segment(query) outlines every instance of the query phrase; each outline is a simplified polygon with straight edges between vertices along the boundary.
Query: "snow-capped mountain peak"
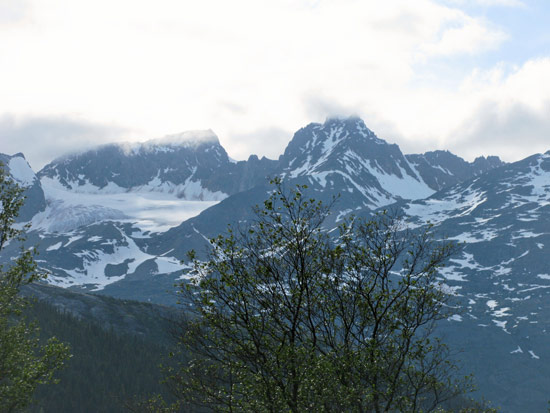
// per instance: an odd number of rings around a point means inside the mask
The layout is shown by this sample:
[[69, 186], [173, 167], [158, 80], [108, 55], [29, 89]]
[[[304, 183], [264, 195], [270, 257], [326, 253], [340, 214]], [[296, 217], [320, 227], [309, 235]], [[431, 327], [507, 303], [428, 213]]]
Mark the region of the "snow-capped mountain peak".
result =
[[375, 135], [360, 118], [353, 117], [344, 119], [334, 118], [327, 119], [323, 124], [312, 123], [296, 133], [280, 159], [282, 176], [293, 178], [308, 176], [321, 187], [348, 188], [360, 195], [362, 204], [371, 208], [389, 204], [400, 198], [414, 199], [429, 196], [433, 191], [421, 178], [405, 158], [397, 145], [388, 143]]
[[315, 123], [310, 124], [296, 132], [281, 158], [283, 162], [287, 162], [288, 166], [292, 166], [300, 162], [301, 155], [306, 154], [312, 159], [315, 158], [320, 159], [328, 157], [338, 146], [347, 144], [352, 139], [359, 139], [364, 144], [371, 142], [378, 144], [386, 144], [386, 142], [378, 138], [364, 123], [361, 119], [354, 117], [348, 118], [328, 118], [323, 124]]
[[39, 177], [45, 182], [49, 179], [71, 191], [80, 193], [101, 192], [151, 191], [169, 193], [179, 198], [188, 199], [220, 200], [227, 196], [222, 184], [210, 178], [220, 169], [232, 164], [217, 137], [210, 129], [206, 131], [191, 131], [139, 143], [112, 144], [103, 146], [81, 153], [60, 158], [45, 166], [39, 173]]

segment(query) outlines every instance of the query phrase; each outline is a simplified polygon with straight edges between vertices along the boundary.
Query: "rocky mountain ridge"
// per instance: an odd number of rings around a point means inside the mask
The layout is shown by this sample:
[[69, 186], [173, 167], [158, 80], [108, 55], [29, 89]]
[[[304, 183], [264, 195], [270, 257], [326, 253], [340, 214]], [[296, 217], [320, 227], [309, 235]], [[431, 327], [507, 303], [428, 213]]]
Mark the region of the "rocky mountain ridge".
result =
[[171, 194], [180, 199], [206, 201], [217, 201], [256, 184], [256, 177], [269, 173], [273, 163], [266, 159], [259, 160], [253, 157], [247, 162], [237, 162], [230, 160], [225, 150], [220, 144], [218, 137], [211, 131], [193, 131], [141, 143], [129, 143], [104, 145], [92, 150], [59, 158], [45, 166], [37, 175], [44, 182], [60, 186], [70, 191], [84, 193], [157, 192]]
[[497, 157], [479, 158], [470, 163], [448, 152], [437, 151], [419, 155], [403, 155], [398, 146], [381, 140], [358, 118], [351, 117], [346, 119], [328, 119], [324, 124], [312, 123], [297, 131], [278, 161], [251, 155], [247, 161], [232, 162], [213, 131], [193, 131], [141, 143], [105, 145], [82, 153], [63, 156], [46, 165], [37, 175], [42, 181], [51, 183], [49, 179], [68, 190], [81, 193], [145, 192], [155, 191], [173, 194], [180, 199], [218, 201], [230, 195], [247, 190], [265, 182], [266, 177], [280, 176], [294, 178], [307, 176], [322, 187], [328, 185], [334, 188], [352, 189], [361, 193], [366, 207], [373, 208], [391, 203], [398, 199], [422, 198], [446, 186], [451, 185], [504, 164]]
[[437, 191], [464, 181], [471, 178], [482, 174], [487, 171], [505, 165], [497, 156], [490, 156], [486, 157], [480, 156], [470, 163], [455, 155], [448, 151], [438, 151], [433, 151], [422, 154], [416, 154], [404, 155], [407, 159], [414, 167], [430, 188]]

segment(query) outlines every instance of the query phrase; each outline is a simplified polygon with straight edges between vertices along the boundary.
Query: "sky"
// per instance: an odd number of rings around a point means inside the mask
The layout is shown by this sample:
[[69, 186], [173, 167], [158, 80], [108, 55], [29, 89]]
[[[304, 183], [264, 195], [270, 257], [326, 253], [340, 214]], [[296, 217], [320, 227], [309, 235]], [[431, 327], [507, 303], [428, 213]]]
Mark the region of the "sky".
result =
[[35, 171], [58, 156], [109, 142], [142, 141], [190, 130], [213, 129], [230, 156], [240, 161], [252, 154], [277, 159], [297, 130], [312, 122], [322, 122], [329, 117], [360, 116], [380, 138], [399, 145], [404, 154], [446, 149], [470, 161], [481, 155], [497, 155], [510, 162], [550, 149], [550, 6], [549, 0], [93, 0], [0, 0], [0, 153], [23, 152]]

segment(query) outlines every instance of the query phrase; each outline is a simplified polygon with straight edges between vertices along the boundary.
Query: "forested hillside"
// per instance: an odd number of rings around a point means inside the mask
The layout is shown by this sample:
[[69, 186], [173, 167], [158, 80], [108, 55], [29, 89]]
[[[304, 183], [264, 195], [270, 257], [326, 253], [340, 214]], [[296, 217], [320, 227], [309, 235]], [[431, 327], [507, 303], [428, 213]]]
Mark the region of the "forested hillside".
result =
[[[161, 383], [162, 372], [158, 365], [167, 362], [170, 343], [168, 331], [170, 323], [162, 318], [155, 320], [149, 317], [154, 310], [140, 304], [145, 311], [135, 320], [136, 324], [149, 331], [148, 335], [113, 327], [106, 328], [90, 315], [86, 318], [78, 318], [66, 309], [59, 309], [54, 304], [43, 301], [37, 301], [29, 312], [29, 318], [36, 320], [41, 328], [41, 336], [46, 337], [55, 336], [71, 346], [72, 357], [67, 363], [66, 367], [58, 374], [59, 384], [46, 385], [39, 387], [35, 397], [36, 401], [30, 411], [38, 412], [121, 412], [125, 405], [137, 397], [145, 397], [166, 391]], [[161, 327], [165, 329], [166, 335], [153, 334], [152, 331], [160, 331]]]

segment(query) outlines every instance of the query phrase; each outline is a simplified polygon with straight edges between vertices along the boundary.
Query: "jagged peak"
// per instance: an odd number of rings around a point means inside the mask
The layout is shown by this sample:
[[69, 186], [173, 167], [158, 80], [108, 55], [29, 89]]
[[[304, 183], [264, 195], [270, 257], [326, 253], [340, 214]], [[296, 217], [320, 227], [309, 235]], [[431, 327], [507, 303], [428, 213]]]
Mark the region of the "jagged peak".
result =
[[476, 158], [475, 158], [473, 162], [471, 163], [474, 165], [490, 165], [494, 167], [504, 165], [504, 162], [497, 156], [480, 156]]
[[363, 119], [357, 116], [350, 116], [348, 117], [327, 117], [323, 124], [311, 124], [314, 125], [318, 125], [318, 128], [323, 129], [329, 128], [333, 130], [338, 128], [349, 133], [353, 134], [357, 132], [364, 137], [369, 139], [377, 143], [382, 144], [386, 144], [387, 142], [377, 137], [375, 133], [367, 127]]
[[367, 127], [362, 119], [356, 116], [346, 117], [330, 117], [326, 119], [324, 123], [311, 123], [297, 131], [285, 150], [284, 156], [299, 149], [300, 152], [313, 150], [317, 148], [323, 152], [343, 142], [350, 140], [373, 143], [381, 145], [388, 145], [386, 141], [380, 139]]
[[459, 157], [455, 154], [454, 154], [448, 150], [434, 150], [432, 151], [428, 151], [423, 154], [418, 154], [421, 155], [432, 155], [437, 157], [440, 156], [446, 156]]
[[424, 153], [412, 154], [408, 154], [404, 156], [411, 158], [416, 158], [420, 157], [425, 159], [428, 163], [431, 159], [435, 160], [439, 160], [442, 158], [449, 160], [450, 159], [458, 160], [461, 162], [466, 163], [472, 165], [487, 165], [498, 166], [506, 164], [497, 156], [479, 156], [475, 158], [473, 162], [468, 162], [459, 156], [453, 153], [448, 150], [436, 150], [432, 151], [428, 151]]

